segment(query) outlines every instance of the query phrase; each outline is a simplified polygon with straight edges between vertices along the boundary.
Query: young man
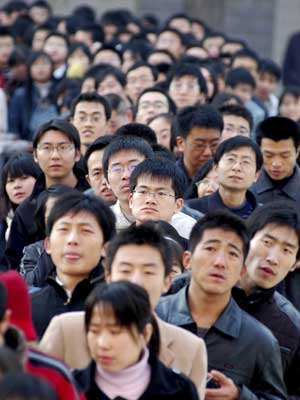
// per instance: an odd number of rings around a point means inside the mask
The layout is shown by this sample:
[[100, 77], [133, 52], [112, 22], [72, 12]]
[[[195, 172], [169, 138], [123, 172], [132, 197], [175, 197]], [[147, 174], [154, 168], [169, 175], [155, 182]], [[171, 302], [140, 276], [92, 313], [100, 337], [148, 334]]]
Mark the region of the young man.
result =
[[217, 180], [219, 187], [217, 191], [212, 194], [196, 199], [192, 199], [187, 202], [189, 206], [203, 213], [207, 213], [215, 210], [224, 208], [243, 218], [248, 218], [257, 206], [257, 202], [255, 196], [248, 190], [253, 183], [257, 178], [263, 162], [263, 158], [260, 150], [257, 144], [247, 137], [240, 136], [236, 136], [225, 141], [220, 144], [214, 157], [214, 162], [217, 175]]
[[104, 150], [110, 143], [113, 138], [112, 136], [106, 135], [95, 140], [88, 148], [85, 154], [84, 160], [87, 168], [88, 173], [86, 176], [86, 178], [91, 187], [86, 193], [95, 195], [101, 198], [109, 205], [116, 203], [116, 198], [114, 194], [110, 188], [104, 176], [102, 164]]
[[119, 128], [133, 121], [133, 113], [130, 104], [128, 100], [124, 99], [118, 95], [113, 93], [110, 93], [105, 96], [109, 103], [111, 108], [111, 116], [108, 122], [107, 133], [112, 136]]
[[118, 231], [128, 227], [134, 220], [129, 205], [129, 196], [130, 192], [129, 183], [129, 179], [132, 172], [137, 165], [144, 160], [153, 156], [153, 152], [151, 147], [145, 140], [132, 136], [123, 136], [117, 137], [105, 148], [103, 156], [103, 173], [108, 183], [114, 194], [118, 199], [115, 205], [112, 206], [112, 210], [116, 217], [116, 225]]
[[171, 98], [174, 102], [179, 110], [185, 107], [198, 105], [204, 103], [206, 98], [207, 92], [207, 88], [205, 79], [200, 71], [200, 69], [194, 65], [185, 63], [178, 63], [170, 72], [168, 82], [168, 92]]
[[155, 49], [162, 50], [167, 50], [172, 54], [175, 59], [179, 59], [182, 54], [183, 54], [184, 50], [184, 42], [183, 35], [179, 31], [175, 29], [170, 27], [166, 27], [159, 32], [156, 43], [155, 44]]
[[146, 89], [153, 86], [155, 82], [157, 77], [152, 66], [149, 64], [142, 62], [138, 62], [131, 66], [128, 70], [126, 76], [127, 81], [126, 88], [126, 93], [135, 105], [139, 95]]
[[177, 162], [177, 165], [182, 169], [185, 174], [188, 181], [191, 182], [194, 175], [204, 162], [212, 158], [216, 151], [223, 128], [223, 120], [221, 115], [212, 105], [204, 105], [197, 107], [188, 107], [179, 112], [176, 117], [174, 125], [177, 137], [176, 140], [178, 149], [184, 154]]
[[299, 258], [300, 240], [300, 220], [296, 209], [281, 202], [277, 202], [258, 208], [247, 221], [247, 226], [251, 237], [250, 248], [246, 261], [246, 271], [239, 283], [239, 287], [233, 289], [233, 295], [240, 307], [249, 313], [269, 328], [277, 339], [281, 347], [284, 375], [288, 396], [296, 399], [300, 397], [300, 385], [299, 381], [300, 365], [300, 314], [286, 299], [276, 291], [278, 286], [295, 267], [296, 262]]
[[81, 149], [81, 154], [84, 155], [89, 145], [93, 143], [98, 137], [103, 136], [107, 134], [108, 122], [111, 116], [111, 108], [108, 102], [104, 97], [99, 95], [95, 92], [87, 93], [81, 94], [77, 97], [74, 100], [71, 107], [71, 122], [77, 129], [80, 135]]
[[188, 239], [191, 231], [196, 221], [195, 219], [181, 212], [183, 204], [183, 195], [186, 185], [186, 181], [183, 173], [175, 163], [169, 160], [161, 158], [146, 159], [138, 165], [132, 173], [130, 179], [130, 190], [129, 205], [133, 216], [137, 224], [142, 224], [150, 220], [161, 220], [169, 223], [176, 229], [180, 236]]
[[57, 32], [51, 32], [47, 37], [44, 43], [43, 49], [51, 58], [53, 62], [54, 66], [53, 78], [57, 81], [61, 80], [65, 75], [67, 67], [66, 61], [68, 54], [69, 42], [67, 36], [61, 33]]
[[115, 218], [108, 206], [102, 201], [94, 196], [90, 196], [79, 193], [68, 193], [58, 199], [49, 215], [47, 225], [47, 236], [44, 244], [46, 252], [50, 255], [56, 271], [49, 274], [46, 286], [32, 294], [32, 307], [33, 321], [39, 337], [41, 337], [52, 317], [64, 312], [82, 310], [86, 298], [92, 289], [102, 278], [103, 271], [100, 262], [103, 251], [103, 246], [113, 237], [115, 230]]
[[281, 199], [288, 199], [294, 202], [298, 210], [300, 209], [300, 192], [298, 189], [300, 186], [300, 173], [297, 164], [297, 159], [299, 154], [300, 134], [300, 129], [297, 123], [287, 118], [277, 117], [270, 117], [261, 123], [257, 129], [256, 140], [260, 148], [263, 155], [263, 168], [257, 181], [251, 188], [261, 203], [266, 203]]
[[221, 107], [219, 110], [223, 117], [224, 125], [221, 137], [221, 141], [225, 140], [238, 135], [249, 137], [253, 127], [253, 119], [251, 113], [243, 106], [235, 104], [229, 104]]
[[162, 298], [156, 310], [159, 316], [165, 321], [184, 328], [203, 338], [207, 347], [209, 372], [219, 388], [207, 389], [205, 399], [225, 398], [229, 400], [248, 398], [281, 399], [286, 399], [279, 345], [277, 341], [268, 329], [239, 308], [231, 296], [231, 290], [240, 278], [244, 268], [244, 262], [248, 251], [249, 241], [246, 228], [241, 219], [227, 212], [221, 211], [203, 217], [194, 227], [190, 239], [190, 253], [186, 253], [186, 260], [191, 270], [191, 281], [189, 285], [183, 288], [176, 294]]
[[[151, 305], [154, 310], [162, 293], [167, 291], [171, 281], [171, 256], [168, 241], [153, 224], [146, 224], [137, 227], [133, 226], [122, 232], [113, 239], [108, 248], [106, 263], [106, 277], [108, 281], [128, 280], [145, 288], [149, 295]], [[206, 378], [206, 351], [202, 340], [179, 328], [170, 325], [157, 318], [160, 335], [161, 345], [159, 355], [161, 361], [170, 368], [177, 368], [191, 378], [197, 387], [201, 400], [204, 400], [204, 390]], [[86, 338], [84, 330], [84, 313], [71, 313], [55, 317], [51, 322], [41, 342], [41, 349], [61, 358], [75, 368], [84, 368], [90, 362], [90, 356], [87, 349]], [[76, 342], [71, 342], [67, 339], [76, 331]]]
[[32, 193], [30, 197], [24, 201], [16, 211], [12, 222], [10, 234], [7, 244], [5, 256], [6, 256], [6, 264], [13, 269], [18, 269], [22, 253], [24, 247], [36, 241], [44, 238], [44, 232], [39, 231], [34, 219], [34, 215], [36, 206], [36, 199], [41, 192], [50, 186], [56, 184], [64, 184], [75, 188], [81, 191], [88, 189], [88, 185], [83, 171], [76, 167], [76, 163], [80, 158], [80, 138], [77, 130], [73, 125], [66, 121], [61, 119], [54, 119], [42, 125], [36, 133], [33, 139], [34, 157], [43, 173], [37, 180]]

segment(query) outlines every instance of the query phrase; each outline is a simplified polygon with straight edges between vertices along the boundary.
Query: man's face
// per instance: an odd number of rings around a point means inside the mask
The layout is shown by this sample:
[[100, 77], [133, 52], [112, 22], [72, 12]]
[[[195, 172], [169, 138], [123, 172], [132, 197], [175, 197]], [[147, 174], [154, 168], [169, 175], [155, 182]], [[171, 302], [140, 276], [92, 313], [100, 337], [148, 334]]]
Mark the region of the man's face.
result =
[[289, 118], [297, 122], [300, 118], [300, 97], [295, 97], [294, 95], [290, 94], [286, 94], [283, 98], [279, 108], [279, 113], [281, 116]]
[[231, 93], [232, 93], [239, 97], [243, 103], [244, 104], [251, 100], [252, 97], [254, 92], [254, 88], [250, 85], [248, 84], [240, 83], [233, 88], [229, 89]]
[[239, 57], [234, 60], [232, 65], [231, 67], [232, 69], [237, 68], [244, 68], [249, 71], [255, 80], [256, 82], [258, 75], [258, 63], [255, 59], [248, 57]]
[[159, 144], [170, 150], [171, 150], [171, 122], [168, 120], [164, 118], [156, 118], [149, 124], [147, 125], [152, 129], [153, 129], [156, 135], [158, 143]]
[[229, 231], [225, 231], [221, 228], [214, 228], [205, 230], [201, 239], [191, 256], [189, 266], [192, 271], [192, 282], [204, 293], [211, 295], [217, 295], [221, 296], [230, 294], [232, 288], [240, 278], [244, 263], [243, 258], [243, 244], [241, 239], [235, 232]]
[[49, 17], [49, 10], [45, 7], [33, 6], [35, 7], [31, 7], [30, 12], [29, 11], [30, 16], [36, 24], [43, 24]]
[[224, 115], [223, 117], [224, 127], [222, 132], [221, 139], [223, 141], [232, 137], [240, 135], [243, 136], [250, 137], [250, 125], [248, 121], [244, 118], [239, 116], [233, 115]]
[[211, 37], [206, 39], [203, 44], [203, 46], [208, 52], [211, 58], [216, 58], [218, 57], [220, 53], [220, 49], [223, 44], [224, 44], [225, 40], [222, 36], [214, 36], [216, 37]]
[[97, 102], [82, 101], [77, 104], [74, 111], [74, 115], [72, 119], [72, 123], [78, 130], [80, 135], [81, 145], [87, 148], [90, 144], [94, 142], [97, 138], [106, 134], [107, 124], [105, 112], [103, 105]]
[[187, 137], [182, 143], [182, 147], [184, 154], [184, 161], [185, 165], [189, 165], [192, 169], [196, 170], [206, 161], [212, 158], [214, 155], [218, 146], [221, 132], [217, 129], [208, 128], [202, 127], [194, 127], [190, 132]]
[[191, 31], [191, 24], [189, 20], [185, 18], [182, 18], [178, 17], [180, 18], [175, 18], [170, 21], [169, 25], [170, 27], [175, 29], [184, 34], [190, 33]]
[[144, 90], [154, 85], [154, 78], [152, 72], [150, 68], [146, 66], [142, 66], [127, 73], [127, 81], [126, 90], [127, 94], [132, 100], [135, 103], [138, 97], [142, 92]]
[[274, 287], [284, 279], [288, 273], [294, 266], [296, 262], [296, 257], [299, 246], [299, 238], [294, 229], [288, 226], [281, 226], [274, 224], [269, 224], [255, 234], [250, 243], [250, 249], [246, 261], [246, 266], [247, 270], [245, 278], [246, 280], [250, 280], [253, 285], [261, 288], [268, 289]]
[[129, 183], [130, 176], [135, 167], [141, 162], [145, 159], [145, 156], [135, 150], [121, 150], [110, 157], [108, 167], [108, 183], [112, 190], [115, 195], [120, 201], [127, 202], [130, 194]]
[[165, 31], [160, 34], [155, 45], [155, 48], [161, 50], [167, 50], [172, 53], [175, 58], [179, 58], [183, 51], [183, 47], [180, 39], [176, 33], [169, 31]]
[[76, 214], [70, 213], [63, 216], [55, 222], [49, 237], [45, 241], [45, 249], [50, 256], [57, 270], [58, 276], [69, 276], [77, 277], [82, 279], [86, 278], [99, 262], [102, 252], [104, 241], [102, 230], [95, 216], [86, 211], [81, 211]]
[[278, 82], [275, 76], [267, 72], [266, 72], [259, 74], [257, 82], [256, 94], [264, 101], [268, 100], [270, 95], [274, 93], [277, 87], [278, 83]]
[[66, 41], [61, 37], [57, 36], [50, 36], [45, 42], [44, 47], [44, 51], [49, 54], [52, 60], [55, 65], [64, 63], [67, 57], [68, 53], [68, 49]]
[[0, 39], [0, 65], [6, 66], [8, 62], [8, 60], [14, 48], [14, 41], [12, 37], [10, 36], [1, 36]]
[[256, 156], [253, 150], [249, 147], [244, 146], [230, 151], [223, 154], [216, 168], [219, 186], [232, 191], [243, 191], [248, 189], [257, 178], [256, 167]]
[[118, 80], [112, 75], [109, 75], [101, 81], [98, 86], [97, 91], [100, 95], [104, 96], [112, 93], [117, 95], [123, 98], [125, 97], [125, 93], [124, 89]]
[[277, 180], [281, 180], [288, 177], [292, 175], [294, 170], [299, 152], [299, 150], [295, 148], [292, 138], [276, 141], [276, 142], [271, 139], [267, 138], [263, 138], [260, 147], [263, 155], [264, 165], [263, 165], [265, 170], [271, 179]]
[[94, 58], [93, 65], [97, 65], [101, 63], [104, 64], [108, 64], [113, 66], [117, 68], [121, 68], [121, 62], [120, 58], [117, 53], [109, 49], [104, 49], [104, 50], [97, 52], [97, 53]]
[[97, 150], [92, 153], [88, 159], [87, 165], [88, 169], [88, 173], [87, 178], [88, 182], [94, 191], [96, 195], [103, 199], [103, 200], [109, 204], [115, 204], [116, 198], [112, 191], [109, 187], [103, 173], [102, 162], [103, 157], [104, 149], [100, 150]]
[[175, 193], [172, 187], [172, 181], [169, 179], [164, 179], [152, 178], [148, 176], [142, 176], [138, 178], [136, 187], [133, 193], [130, 194], [129, 200], [129, 204], [132, 214], [138, 223], [140, 224], [150, 220], [162, 220], [167, 222], [171, 221], [172, 217], [175, 213], [179, 212], [182, 207], [182, 199], [175, 199]]
[[148, 292], [152, 309], [154, 310], [159, 300], [160, 296], [168, 290], [171, 282], [170, 276], [165, 277], [165, 269], [162, 257], [159, 250], [149, 245], [143, 244], [144, 245], [128, 244], [119, 248], [116, 253], [111, 266], [111, 273], [107, 275], [108, 281], [115, 281], [124, 280], [129, 281], [143, 287]]
[[40, 29], [36, 31], [33, 37], [32, 44], [32, 50], [37, 51], [39, 51], [43, 49], [46, 38], [48, 36], [49, 32], [48, 30]]
[[205, 98], [204, 94], [201, 91], [197, 78], [191, 75], [187, 75], [180, 77], [174, 77], [171, 82], [169, 88], [169, 94], [172, 99], [175, 103], [178, 108], [183, 108], [189, 106], [194, 106], [198, 102], [203, 103]]
[[56, 180], [57, 179], [63, 179], [68, 177], [72, 172], [75, 162], [79, 161], [80, 155], [79, 151], [75, 149], [74, 145], [64, 133], [56, 130], [49, 130], [42, 136], [34, 153], [34, 158], [47, 178]]
[[78, 29], [80, 30], [77, 30], [74, 36], [75, 41], [77, 42], [84, 43], [90, 50], [93, 44], [93, 40], [92, 33], [87, 31], [82, 30]]
[[162, 93], [154, 92], [147, 92], [140, 97], [138, 104], [137, 112], [136, 117], [136, 122], [146, 124], [148, 120], [156, 115], [164, 113], [168, 113], [169, 109], [168, 99]]

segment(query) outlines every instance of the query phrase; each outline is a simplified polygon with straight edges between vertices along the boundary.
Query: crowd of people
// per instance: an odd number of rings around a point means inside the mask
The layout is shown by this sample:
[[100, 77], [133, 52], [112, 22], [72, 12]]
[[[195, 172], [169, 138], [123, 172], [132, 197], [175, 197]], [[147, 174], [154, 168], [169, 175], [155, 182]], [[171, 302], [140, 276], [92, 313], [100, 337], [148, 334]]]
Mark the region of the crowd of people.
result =
[[172, 15], [167, 21], [160, 21], [153, 15], [138, 17], [126, 10], [119, 9], [103, 12], [99, 20], [94, 9], [83, 4], [67, 16], [57, 16], [46, 1], [38, 0], [29, 5], [22, 1], [10, 1], [0, 9], [0, 308], [0, 400], [71, 400], [75, 399], [174, 400], [283, 400], [300, 398], [300, 269], [300, 175], [299, 166], [300, 126], [300, 72], [294, 59], [296, 34], [288, 47], [283, 68], [258, 54], [242, 38], [234, 38], [213, 29], [200, 19], [183, 14]]

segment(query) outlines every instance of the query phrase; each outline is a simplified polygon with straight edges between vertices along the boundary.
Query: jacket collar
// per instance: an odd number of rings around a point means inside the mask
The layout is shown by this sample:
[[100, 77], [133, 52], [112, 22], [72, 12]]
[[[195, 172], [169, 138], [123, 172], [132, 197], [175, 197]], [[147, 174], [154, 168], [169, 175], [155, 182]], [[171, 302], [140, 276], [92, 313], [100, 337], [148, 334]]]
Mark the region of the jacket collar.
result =
[[248, 297], [245, 292], [242, 288], [238, 287], [234, 287], [232, 291], [233, 297], [241, 307], [243, 310], [245, 306], [252, 305], [263, 303], [269, 300], [272, 298], [277, 287], [269, 288], [271, 289], [256, 288]]
[[163, 321], [155, 314], [155, 318], [158, 326], [160, 338], [160, 359], [163, 359], [164, 364], [168, 367], [171, 366], [175, 358], [175, 355], [171, 348], [171, 347], [173, 343], [173, 337], [167, 334], [168, 333], [165, 328], [165, 325], [167, 325], [167, 323]]
[[[219, 190], [217, 190], [217, 191], [210, 195], [211, 201], [216, 204], [217, 207], [228, 208], [223, 202], [223, 201], [220, 195]], [[258, 205], [257, 200], [253, 193], [249, 190], [247, 190], [245, 196], [247, 202], [249, 202], [255, 209]]]

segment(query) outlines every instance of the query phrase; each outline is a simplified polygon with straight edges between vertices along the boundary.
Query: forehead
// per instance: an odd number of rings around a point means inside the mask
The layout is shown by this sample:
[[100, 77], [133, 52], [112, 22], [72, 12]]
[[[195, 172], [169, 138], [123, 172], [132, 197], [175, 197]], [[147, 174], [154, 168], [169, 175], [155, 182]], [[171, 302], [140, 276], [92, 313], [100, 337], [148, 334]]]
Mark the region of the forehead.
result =
[[127, 73], [127, 77], [129, 78], [133, 76], [141, 75], [146, 74], [150, 74], [152, 77], [152, 71], [150, 67], [146, 66], [142, 66], [137, 68], [133, 70], [132, 70]]
[[243, 243], [241, 237], [234, 231], [225, 230], [221, 228], [214, 228], [212, 229], [206, 229], [203, 233], [201, 240], [198, 244], [203, 244], [212, 240], [215, 241], [219, 242], [220, 244], [231, 245], [235, 245], [235, 247], [239, 248], [242, 253], [243, 253]]
[[42, 143], [47, 143], [66, 142], [71, 143], [70, 139], [68, 137], [64, 132], [56, 130], [50, 129], [43, 134], [39, 140], [39, 144]]
[[46, 40], [45, 44], [51, 43], [55, 43], [59, 42], [66, 45], [67, 46], [66, 40], [62, 37], [58, 36], [51, 36], [47, 39]]
[[104, 149], [100, 149], [102, 150], [97, 150], [95, 151], [89, 156], [88, 161], [88, 167], [90, 167], [94, 168], [96, 165], [102, 168], [102, 161], [103, 157]]
[[251, 244], [255, 243], [255, 239], [258, 239], [265, 236], [266, 235], [270, 235], [276, 239], [282, 241], [292, 244], [298, 247], [299, 247], [300, 236], [299, 235], [294, 227], [287, 225], [281, 225], [274, 223], [269, 223], [255, 233], [251, 240]]
[[159, 39], [163, 38], [164, 39], [171, 39], [175, 40], [174, 39], [178, 41], [179, 42], [181, 42], [181, 40], [178, 35], [174, 32], [170, 31], [165, 31], [161, 33], [158, 38]]
[[97, 217], [95, 215], [88, 211], [83, 210], [76, 213], [72, 212], [67, 213], [59, 218], [54, 224], [54, 228], [57, 225], [67, 223], [65, 224], [73, 225], [84, 224], [84, 225], [88, 224], [93, 226], [97, 226], [101, 231], [102, 229], [99, 224]]
[[109, 159], [109, 164], [116, 163], [124, 163], [128, 162], [132, 160], [144, 160], [145, 158], [144, 154], [141, 153], [134, 149], [123, 149], [111, 155]]
[[140, 97], [139, 103], [145, 101], [143, 102], [150, 101], [159, 101], [167, 103], [167, 99], [165, 95], [161, 93], [155, 92], [148, 92], [144, 94]]
[[187, 137], [187, 139], [194, 140], [200, 139], [201, 140], [209, 141], [213, 141], [220, 138], [221, 132], [220, 130], [214, 128], [198, 127], [193, 127], [190, 131]]
[[240, 125], [247, 126], [249, 130], [250, 128], [250, 126], [248, 121], [244, 118], [240, 116], [232, 115], [224, 115], [223, 118], [225, 124], [229, 124]]
[[232, 149], [224, 153], [222, 157], [226, 156], [227, 155], [233, 155], [231, 154], [237, 155], [243, 157], [248, 157], [255, 161], [256, 157], [256, 155], [252, 148], [247, 146], [243, 146], [238, 148]]
[[89, 101], [82, 101], [78, 103], [75, 108], [75, 113], [84, 112], [88, 111], [91, 112], [104, 112], [104, 107], [101, 103], [97, 102]]
[[277, 141], [267, 138], [262, 138], [261, 145], [262, 150], [266, 150], [282, 152], [289, 150], [295, 150], [295, 146], [293, 141], [292, 138], [285, 139]]
[[112, 265], [122, 262], [130, 263], [132, 265], [147, 265], [154, 264], [164, 266], [162, 257], [160, 251], [156, 248], [150, 245], [146, 244], [136, 245], [138, 244], [126, 244], [120, 247], [119, 247], [115, 254]]
[[153, 189], [160, 188], [165, 187], [163, 188], [168, 188], [172, 189], [172, 181], [170, 178], [160, 177], [155, 177], [148, 175], [142, 175], [138, 177], [137, 182], [137, 186], [145, 186], [149, 187]]
[[174, 81], [179, 82], [177, 81], [182, 82], [198, 82], [198, 81], [197, 77], [196, 77], [192, 75], [187, 75], [189, 74], [181, 76], [174, 77], [171, 82]]

